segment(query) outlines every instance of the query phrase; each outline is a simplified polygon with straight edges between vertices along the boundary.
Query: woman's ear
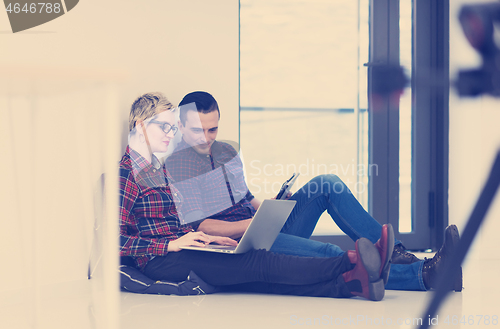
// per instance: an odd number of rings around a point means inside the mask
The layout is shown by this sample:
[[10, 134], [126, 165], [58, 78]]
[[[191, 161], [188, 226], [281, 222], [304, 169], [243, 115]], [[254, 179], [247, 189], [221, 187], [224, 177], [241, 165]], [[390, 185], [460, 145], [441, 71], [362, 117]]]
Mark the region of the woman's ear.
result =
[[147, 142], [147, 138], [146, 127], [143, 120], [137, 120], [136, 125], [136, 134], [139, 139], [140, 142], [142, 143]]
[[136, 123], [135, 128], [136, 126], [136, 132], [141, 135], [144, 135], [145, 131], [145, 125], [143, 120], [137, 120]]

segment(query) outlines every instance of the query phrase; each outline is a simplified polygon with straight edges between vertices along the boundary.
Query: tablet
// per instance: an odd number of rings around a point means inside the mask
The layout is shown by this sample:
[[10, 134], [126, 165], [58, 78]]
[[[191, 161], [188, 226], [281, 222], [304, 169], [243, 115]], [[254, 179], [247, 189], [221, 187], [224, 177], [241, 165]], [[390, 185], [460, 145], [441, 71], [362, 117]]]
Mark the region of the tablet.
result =
[[285, 199], [288, 194], [289, 193], [291, 188], [295, 182], [300, 173], [293, 173], [293, 175], [288, 180], [284, 182], [281, 188], [276, 197], [276, 200], [281, 200]]

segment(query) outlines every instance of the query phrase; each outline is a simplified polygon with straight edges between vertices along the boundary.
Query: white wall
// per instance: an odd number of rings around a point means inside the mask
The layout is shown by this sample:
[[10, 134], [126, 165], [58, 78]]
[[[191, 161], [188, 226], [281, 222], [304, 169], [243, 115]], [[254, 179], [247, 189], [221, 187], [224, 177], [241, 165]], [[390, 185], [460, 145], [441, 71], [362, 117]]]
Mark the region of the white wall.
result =
[[[450, 176], [449, 199], [449, 213], [450, 223], [457, 223], [462, 232], [474, 205], [484, 184], [492, 164], [493, 159], [500, 147], [500, 98], [494, 98], [486, 96], [474, 99], [459, 98], [453, 90], [450, 96]], [[458, 21], [458, 12], [463, 4], [478, 3], [483, 3], [488, 1], [467, 1], [451, 0], [450, 5], [450, 71], [452, 78], [456, 77], [458, 70], [478, 67], [480, 63], [480, 57], [468, 43], [464, 36]], [[497, 195], [493, 205], [479, 234], [469, 256], [484, 259], [500, 259], [498, 251], [498, 233], [500, 229], [500, 195]]]
[[[0, 244], [0, 258], [3, 264], [0, 274], [0, 328], [118, 328], [117, 252], [116, 191], [108, 188], [105, 222], [94, 232], [95, 198], [101, 173], [108, 173], [108, 186], [116, 186], [116, 167], [126, 144], [128, 111], [133, 99], [144, 92], [161, 91], [176, 105], [186, 93], [196, 90], [212, 92], [223, 108], [221, 139], [238, 139], [238, 2], [230, 0], [205, 1], [201, 0], [177, 1], [154, 0], [143, 2], [132, 0], [86, 0], [79, 3], [73, 10], [53, 21], [24, 32], [11, 34], [6, 11], [0, 11], [0, 150], [2, 159], [0, 167], [0, 207], [3, 212], [0, 220], [4, 230]], [[87, 281], [87, 267], [91, 251], [94, 265], [100, 259], [92, 280]]]

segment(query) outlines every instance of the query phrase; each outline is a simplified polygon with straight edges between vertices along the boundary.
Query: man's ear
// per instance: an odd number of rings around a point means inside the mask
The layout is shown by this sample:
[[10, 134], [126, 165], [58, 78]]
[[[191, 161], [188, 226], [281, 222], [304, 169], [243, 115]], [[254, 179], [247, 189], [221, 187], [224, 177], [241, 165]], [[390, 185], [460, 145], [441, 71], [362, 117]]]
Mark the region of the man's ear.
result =
[[179, 129], [182, 134], [184, 132], [182, 131], [186, 128], [185, 127], [182, 123], [180, 119], [179, 118], [178, 125]]

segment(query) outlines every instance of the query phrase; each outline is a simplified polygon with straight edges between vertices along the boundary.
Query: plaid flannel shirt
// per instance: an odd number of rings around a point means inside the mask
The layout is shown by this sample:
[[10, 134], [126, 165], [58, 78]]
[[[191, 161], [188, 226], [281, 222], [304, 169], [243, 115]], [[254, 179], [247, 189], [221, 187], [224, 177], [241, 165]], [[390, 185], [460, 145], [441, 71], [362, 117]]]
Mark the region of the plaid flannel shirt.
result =
[[126, 151], [120, 162], [119, 179], [119, 215], [120, 237], [120, 256], [132, 256], [140, 269], [144, 269], [148, 261], [154, 257], [166, 254], [169, 240], [175, 240], [193, 229], [188, 225], [181, 225], [176, 205], [180, 205], [180, 197], [177, 192], [169, 187], [169, 176], [164, 167], [160, 165], [157, 159], [153, 156], [153, 165], [137, 152], [127, 147]]

